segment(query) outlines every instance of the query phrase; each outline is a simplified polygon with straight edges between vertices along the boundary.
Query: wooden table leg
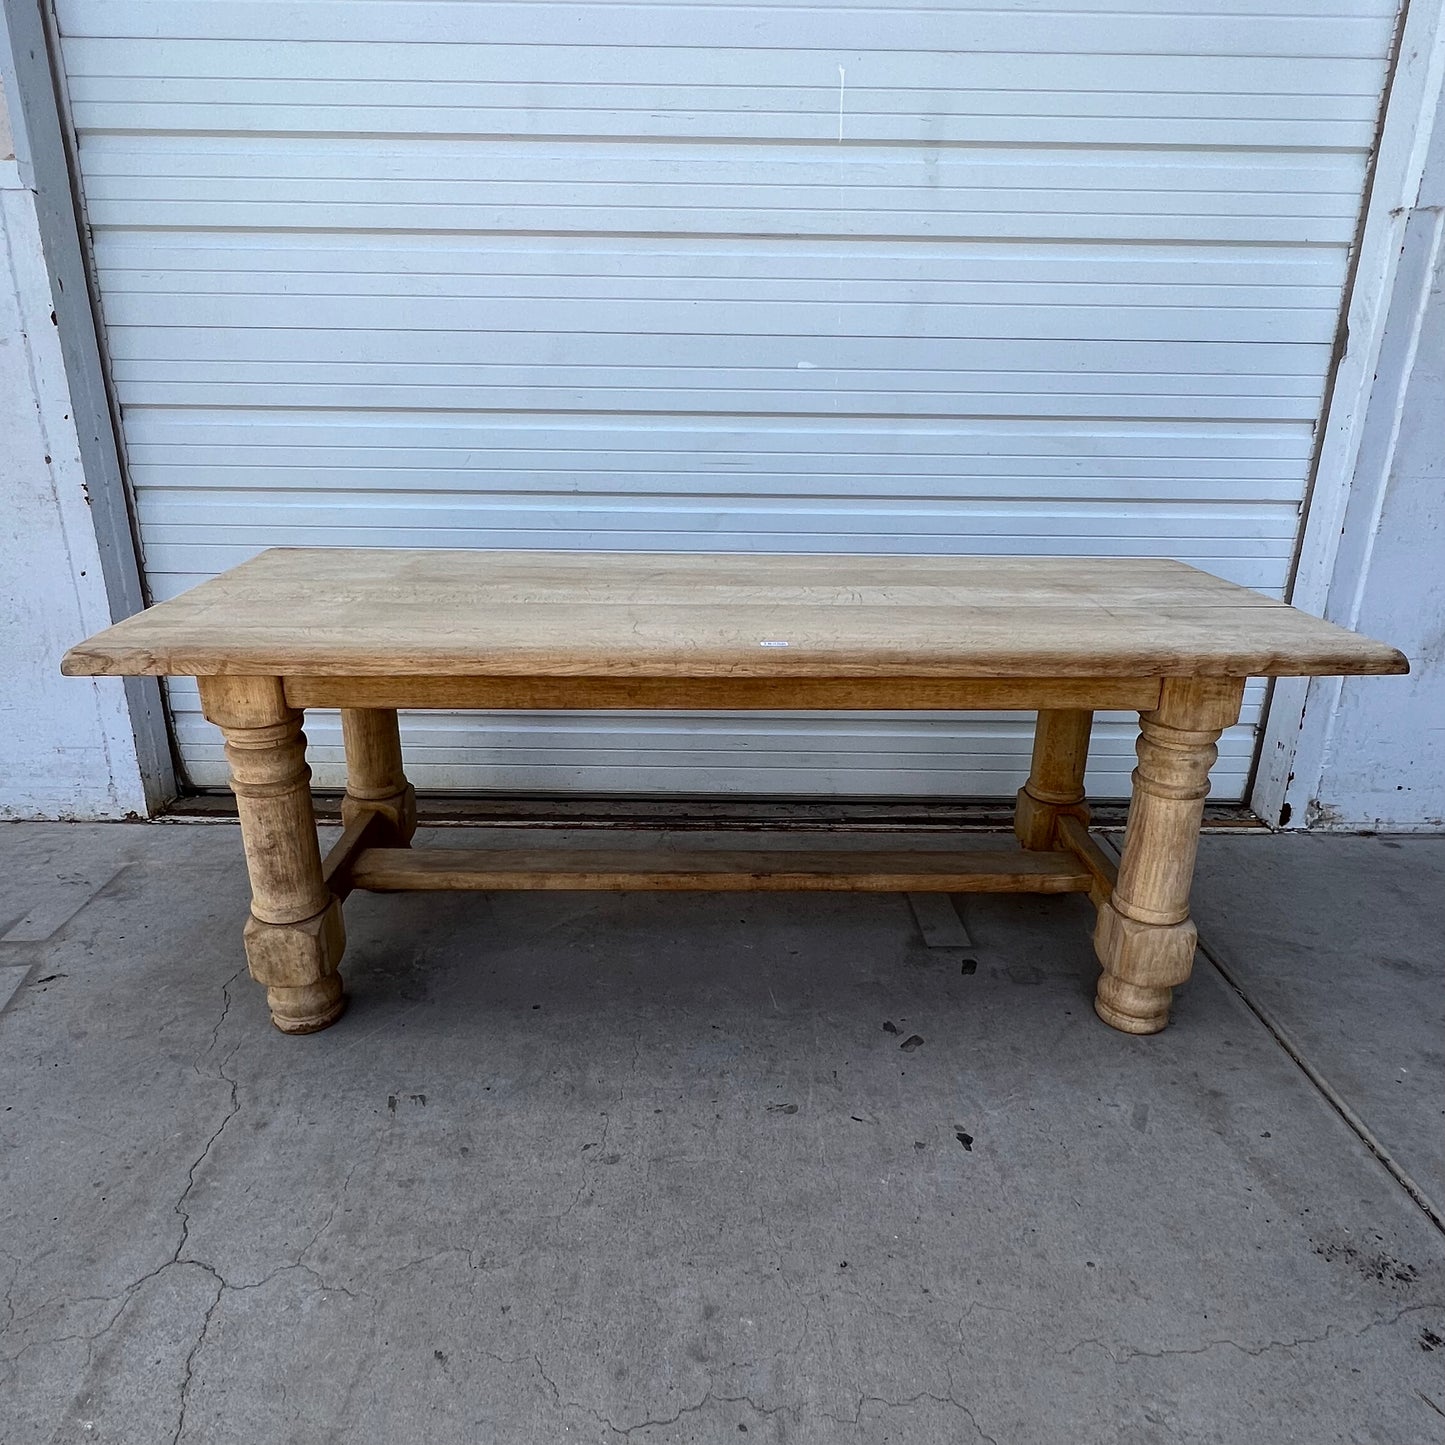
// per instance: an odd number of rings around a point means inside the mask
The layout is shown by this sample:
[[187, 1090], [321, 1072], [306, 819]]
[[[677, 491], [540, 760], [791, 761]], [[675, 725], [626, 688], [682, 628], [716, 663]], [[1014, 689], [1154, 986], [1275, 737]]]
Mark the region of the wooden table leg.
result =
[[1209, 773], [1217, 755], [1216, 744], [1222, 730], [1237, 721], [1243, 689], [1241, 678], [1165, 679], [1159, 709], [1143, 714], [1122, 860], [1112, 897], [1101, 906], [1094, 938], [1102, 969], [1094, 1008], [1101, 1019], [1119, 1030], [1138, 1034], [1156, 1033], [1167, 1026], [1173, 987], [1190, 977], [1196, 945], [1196, 927], [1189, 917], [1189, 898]]
[[347, 768], [347, 790], [342, 805], [343, 822], [348, 826], [368, 812], [387, 818], [392, 836], [386, 840], [389, 846], [408, 846], [417, 826], [415, 792], [404, 776], [397, 712], [393, 709], [342, 708], [341, 716]]
[[1089, 815], [1083, 781], [1093, 715], [1087, 710], [1063, 709], [1038, 712], [1030, 775], [1025, 787], [1017, 795], [1014, 830], [1024, 849], [1047, 850], [1055, 848], [1058, 817], [1070, 814], [1087, 823]]
[[251, 914], [243, 936], [251, 976], [266, 985], [273, 1022], [282, 1032], [298, 1034], [321, 1030], [337, 1020], [346, 1005], [337, 968], [346, 942], [340, 904], [324, 883], [301, 726], [302, 714], [288, 705], [278, 678], [217, 676], [199, 678], [203, 712], [223, 730], [252, 892]]

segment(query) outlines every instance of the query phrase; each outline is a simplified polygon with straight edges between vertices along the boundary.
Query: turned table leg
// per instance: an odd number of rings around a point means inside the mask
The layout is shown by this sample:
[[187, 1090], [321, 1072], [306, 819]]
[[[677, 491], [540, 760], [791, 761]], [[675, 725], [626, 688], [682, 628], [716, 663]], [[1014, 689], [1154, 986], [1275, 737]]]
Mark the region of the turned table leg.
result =
[[1026, 785], [1017, 795], [1014, 828], [1018, 840], [1028, 850], [1048, 850], [1056, 846], [1057, 820], [1064, 815], [1074, 816], [1087, 823], [1089, 815], [1083, 781], [1093, 714], [1088, 710], [1064, 709], [1038, 712], [1030, 775]]
[[342, 805], [343, 822], [348, 826], [368, 813], [382, 816], [389, 823], [389, 846], [409, 845], [417, 825], [415, 792], [404, 776], [397, 712], [390, 709], [342, 708], [341, 715], [347, 770], [347, 789]]
[[1173, 987], [1190, 977], [1196, 945], [1196, 928], [1189, 916], [1189, 898], [1210, 769], [1216, 759], [1219, 734], [1237, 720], [1244, 685], [1240, 678], [1165, 679], [1158, 709], [1143, 714], [1122, 860], [1112, 897], [1100, 907], [1094, 945], [1104, 970], [1098, 982], [1095, 1009], [1101, 1019], [1119, 1030], [1139, 1034], [1156, 1033], [1167, 1026]]
[[346, 942], [340, 904], [324, 883], [310, 791], [301, 713], [288, 705], [278, 678], [217, 676], [199, 678], [203, 711], [223, 731], [252, 891], [251, 915], [243, 933], [251, 976], [266, 985], [273, 1022], [283, 1032], [300, 1034], [324, 1029], [338, 1018], [346, 1005], [337, 968]]

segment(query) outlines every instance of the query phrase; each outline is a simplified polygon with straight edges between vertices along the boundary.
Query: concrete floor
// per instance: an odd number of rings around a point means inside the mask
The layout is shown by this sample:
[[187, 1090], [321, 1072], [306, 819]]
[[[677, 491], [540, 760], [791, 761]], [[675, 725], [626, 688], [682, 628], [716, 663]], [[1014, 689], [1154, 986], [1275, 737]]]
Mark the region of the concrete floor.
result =
[[[0, 1441], [277, 1445], [281, 1442], [722, 1442], [1178, 1442], [1423, 1445], [1445, 1439], [1445, 1239], [1244, 1001], [1203, 958], [1165, 1035], [1130, 1039], [1094, 1019], [1088, 906], [1076, 898], [969, 898], [962, 906], [976, 949], [925, 948], [903, 897], [832, 895], [545, 895], [354, 897], [348, 905], [350, 1012], [333, 1030], [305, 1040], [279, 1036], [241, 966], [239, 928], [247, 897], [234, 826], [0, 826], [0, 1196]], [[1440, 1201], [1445, 840], [1207, 838], [1197, 911], [1209, 947], [1421, 1188]]]

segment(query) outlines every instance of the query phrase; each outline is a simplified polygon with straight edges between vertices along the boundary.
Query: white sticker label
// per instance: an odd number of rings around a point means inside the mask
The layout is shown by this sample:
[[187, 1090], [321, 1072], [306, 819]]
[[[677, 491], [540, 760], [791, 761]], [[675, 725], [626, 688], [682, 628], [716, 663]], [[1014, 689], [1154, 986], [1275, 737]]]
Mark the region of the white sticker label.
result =
[[763, 640], [758, 644], [762, 647], [771, 648], [780, 648], [789, 646], [789, 642], [785, 640]]

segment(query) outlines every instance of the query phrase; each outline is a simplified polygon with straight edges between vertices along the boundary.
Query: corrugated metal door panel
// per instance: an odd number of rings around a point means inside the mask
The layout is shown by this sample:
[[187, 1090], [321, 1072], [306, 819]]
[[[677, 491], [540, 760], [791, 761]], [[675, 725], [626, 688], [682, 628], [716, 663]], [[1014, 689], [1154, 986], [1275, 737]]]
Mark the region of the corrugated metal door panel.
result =
[[[1009, 795], [1030, 745], [1033, 720], [1014, 714], [973, 714], [964, 719], [937, 714], [750, 717], [742, 728], [733, 714], [510, 713], [487, 716], [427, 713], [404, 718], [408, 769], [419, 775], [445, 775], [458, 789], [532, 791], [541, 777], [549, 789], [622, 793], [634, 787], [639, 754], [662, 756], [689, 781], [675, 791], [795, 794], [800, 791], [792, 774], [806, 768], [806, 790], [817, 794], [956, 797]], [[1137, 718], [1102, 713], [1097, 721], [1087, 783], [1096, 798], [1117, 795], [1133, 766]], [[171, 684], [181, 745], [197, 766], [221, 775], [225, 766], [218, 734], [200, 718], [194, 683], [181, 679]], [[313, 767], [338, 771], [343, 763], [339, 725], [332, 716], [317, 713], [306, 720]], [[1229, 777], [1249, 768], [1253, 745], [1250, 727], [1240, 727], [1221, 739], [1218, 774]], [[1259, 718], [1264, 695], [1263, 683], [1249, 683], [1243, 714], [1251, 725]]]
[[[429, 0], [60, 1], [62, 55], [148, 573], [163, 598], [274, 543], [1175, 556], [1278, 596], [1286, 584], [1394, 24], [1390, 0], [1156, 0], [1133, 13], [1114, 0], [1066, 0], [1037, 9], [838, 3], [433, 3]], [[438, 715], [409, 721], [409, 769], [422, 787], [944, 795], [1011, 793], [1025, 768], [1029, 728], [1015, 716]], [[190, 683], [171, 688], [178, 739], [194, 781], [220, 783], [225, 770]], [[1089, 782], [1101, 797], [1126, 791], [1133, 722], [1101, 719]], [[1251, 685], [1243, 723], [1222, 744], [1215, 796], [1239, 797], [1250, 767], [1263, 690]], [[326, 715], [309, 721], [321, 783], [340, 780], [337, 727]]]

